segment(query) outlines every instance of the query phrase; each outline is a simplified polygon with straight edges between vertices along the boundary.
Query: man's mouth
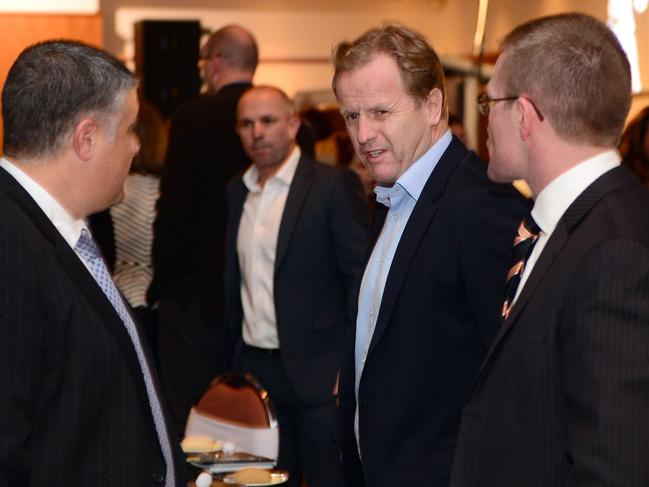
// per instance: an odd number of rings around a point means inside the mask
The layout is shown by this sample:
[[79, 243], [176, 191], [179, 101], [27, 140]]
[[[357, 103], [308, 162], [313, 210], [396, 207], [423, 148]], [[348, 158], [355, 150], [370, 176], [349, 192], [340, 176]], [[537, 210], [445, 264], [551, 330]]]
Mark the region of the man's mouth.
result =
[[376, 159], [377, 158], [381, 156], [385, 151], [380, 149], [378, 150], [365, 151], [365, 155], [368, 160]]

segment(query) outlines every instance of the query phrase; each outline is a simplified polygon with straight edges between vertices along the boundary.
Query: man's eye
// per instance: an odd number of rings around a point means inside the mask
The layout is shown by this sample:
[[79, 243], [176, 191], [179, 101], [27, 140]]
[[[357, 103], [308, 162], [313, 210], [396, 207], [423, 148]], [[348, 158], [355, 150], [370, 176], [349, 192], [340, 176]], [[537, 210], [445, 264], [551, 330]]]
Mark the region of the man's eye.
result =
[[352, 122], [358, 119], [358, 113], [345, 113], [344, 116], [345, 121], [348, 123]]
[[387, 110], [377, 109], [373, 111], [375, 118], [382, 119], [387, 118], [390, 114], [391, 113]]

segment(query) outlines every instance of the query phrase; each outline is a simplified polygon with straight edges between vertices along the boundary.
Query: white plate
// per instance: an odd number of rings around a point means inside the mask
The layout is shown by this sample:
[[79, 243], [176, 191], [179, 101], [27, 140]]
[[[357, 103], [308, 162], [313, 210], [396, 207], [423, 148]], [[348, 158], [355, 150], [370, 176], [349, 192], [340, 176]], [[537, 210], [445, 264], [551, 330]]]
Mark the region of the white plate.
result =
[[289, 477], [288, 473], [284, 471], [272, 471], [271, 474], [271, 481], [268, 483], [245, 483], [237, 482], [233, 474], [229, 474], [224, 477], [223, 481], [227, 484], [237, 484], [244, 485], [248, 487], [257, 487], [278, 485], [283, 483], [287, 481]]

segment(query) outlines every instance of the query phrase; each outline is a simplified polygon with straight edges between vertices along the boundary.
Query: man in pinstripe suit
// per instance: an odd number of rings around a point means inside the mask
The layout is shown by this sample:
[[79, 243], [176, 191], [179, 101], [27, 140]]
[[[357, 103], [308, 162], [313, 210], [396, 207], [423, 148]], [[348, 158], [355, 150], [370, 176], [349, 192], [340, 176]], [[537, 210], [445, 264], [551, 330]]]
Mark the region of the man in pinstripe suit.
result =
[[100, 50], [71, 41], [50, 41], [34, 45], [21, 53], [9, 72], [2, 94], [5, 157], [0, 160], [0, 485], [7, 486], [179, 486], [184, 484], [180, 451], [170, 438], [154, 369], [148, 357], [146, 345], [123, 297], [119, 294], [87, 229], [85, 217], [122, 200], [124, 179], [139, 145], [134, 129], [138, 108], [135, 79], [121, 63]]
[[533, 190], [535, 204], [531, 214], [541, 231], [522, 271], [521, 280], [500, 329], [469, 393], [465, 404], [451, 485], [458, 487], [506, 487], [613, 486], [640, 487], [649, 485], [647, 412], [649, 404], [649, 194], [626, 168], [620, 166], [616, 147], [629, 109], [631, 81], [628, 61], [616, 38], [601, 22], [583, 14], [567, 14], [534, 20], [517, 28], [506, 37], [485, 97], [479, 100], [481, 111], [489, 114], [490, 178], [501, 182], [523, 177]]

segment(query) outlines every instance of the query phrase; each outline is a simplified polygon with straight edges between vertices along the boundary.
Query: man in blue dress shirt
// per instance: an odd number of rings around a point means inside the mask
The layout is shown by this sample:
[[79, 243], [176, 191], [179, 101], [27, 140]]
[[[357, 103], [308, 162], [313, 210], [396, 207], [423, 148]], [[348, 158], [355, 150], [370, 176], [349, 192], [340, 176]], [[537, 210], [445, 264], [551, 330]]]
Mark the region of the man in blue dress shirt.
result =
[[342, 43], [335, 49], [333, 86], [354, 147], [377, 183], [377, 206], [372, 231], [373, 248], [367, 262], [359, 292], [355, 333], [351, 334], [341, 373], [340, 393], [343, 436], [343, 461], [348, 485], [376, 487], [402, 485], [440, 487], [448, 485], [464, 395], [497, 330], [513, 236], [526, 208], [521, 197], [509, 186], [495, 185], [487, 179], [486, 165], [449, 132], [443, 70], [437, 54], [421, 35], [401, 26], [389, 25], [369, 30], [353, 43]]

